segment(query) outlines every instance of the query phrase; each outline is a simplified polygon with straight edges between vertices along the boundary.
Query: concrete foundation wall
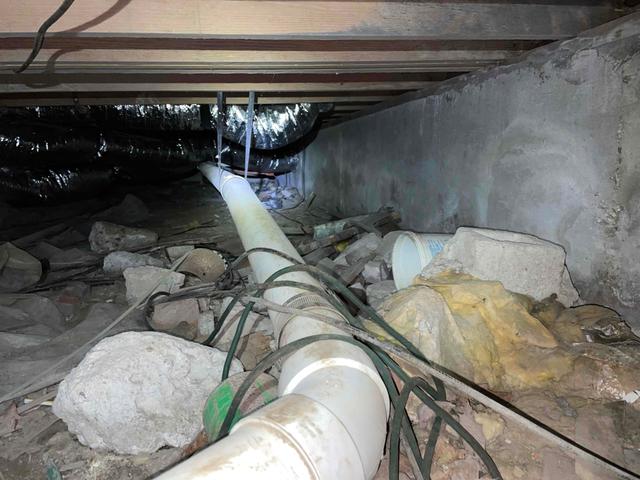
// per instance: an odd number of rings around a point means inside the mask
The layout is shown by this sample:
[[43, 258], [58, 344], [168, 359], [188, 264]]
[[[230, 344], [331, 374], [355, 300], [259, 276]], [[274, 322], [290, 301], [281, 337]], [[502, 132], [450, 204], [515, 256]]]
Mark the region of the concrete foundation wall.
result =
[[640, 323], [640, 16], [638, 13], [577, 38], [537, 50], [518, 63], [468, 75], [448, 82], [432, 95], [324, 130], [305, 153], [302, 176], [306, 193], [317, 192], [319, 204], [340, 215], [359, 214], [391, 203], [400, 210], [405, 228], [428, 232], [453, 232], [459, 226], [480, 226], [530, 233], [563, 245], [568, 254], [568, 266], [574, 282], [585, 300], [615, 307], [635, 326]]

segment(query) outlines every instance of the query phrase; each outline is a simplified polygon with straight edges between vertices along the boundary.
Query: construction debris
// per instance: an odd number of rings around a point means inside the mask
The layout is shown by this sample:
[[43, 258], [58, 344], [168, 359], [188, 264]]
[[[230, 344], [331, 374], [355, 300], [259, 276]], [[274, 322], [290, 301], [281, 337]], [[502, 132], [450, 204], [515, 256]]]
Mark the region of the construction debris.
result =
[[187, 299], [164, 303], [157, 304], [154, 308], [151, 323], [154, 330], [168, 332], [183, 338], [191, 340], [195, 339], [198, 334], [199, 323], [201, 315], [197, 299], [188, 298]]
[[336, 264], [346, 266], [355, 264], [364, 258], [375, 253], [380, 246], [381, 240], [377, 234], [373, 233], [367, 233], [351, 244], [334, 260]]
[[[207, 397], [219, 382], [225, 357], [224, 352], [161, 333], [151, 332], [127, 332], [103, 340], [88, 352], [84, 359], [61, 383], [52, 411], [65, 421], [70, 431], [77, 435], [80, 442], [93, 448], [110, 450], [122, 454], [151, 453], [164, 446], [182, 447], [193, 441], [202, 427], [202, 408]], [[232, 373], [243, 371], [240, 362], [235, 360], [230, 368]]]
[[[230, 301], [244, 285], [257, 283], [247, 261], [233, 272], [224, 270], [244, 251], [224, 207], [211, 216], [210, 191], [191, 205], [175, 205], [176, 193], [169, 189], [152, 199], [166, 204], [165, 210], [150, 210], [135, 196], [78, 224], [43, 229], [23, 247], [43, 262], [46, 277], [32, 288], [38, 295], [0, 296], [0, 393], [9, 392], [80, 346], [81, 352], [33, 386], [34, 390], [64, 379], [54, 408], [70, 428], [58, 422], [45, 401], [29, 412], [21, 399], [0, 418], [7, 436], [0, 439], [0, 455], [16, 473], [6, 480], [36, 477], [46, 470], [42, 458], [53, 458], [66, 479], [146, 478], [205, 445], [203, 425], [213, 439], [239, 382], [248, 374], [232, 375], [241, 370], [238, 360], [232, 362], [231, 377], [215, 390], [242, 311], [250, 299], [241, 297], [209, 347], [199, 345], [213, 332]], [[456, 244], [414, 286], [397, 292], [389, 269], [399, 216], [390, 210], [331, 222], [319, 209], [308, 215], [306, 205], [291, 212], [272, 213], [307, 262], [343, 281], [352, 293], [384, 315], [387, 322], [420, 349], [427, 358], [470, 379], [546, 425], [630, 468], [637, 462], [640, 399], [638, 341], [622, 318], [609, 309], [591, 305], [568, 309], [548, 293], [570, 304], [578, 297], [568, 286], [562, 248], [527, 236], [504, 237], [476, 229], [459, 229]], [[495, 461], [504, 480], [544, 478], [587, 480], [607, 477], [587, 463], [566, 455], [519, 425], [448, 387], [446, 399], [435, 401], [470, 433]], [[449, 426], [442, 426], [432, 453], [431, 480], [491, 478], [475, 451]], [[263, 303], [250, 312], [234, 354], [249, 371], [276, 348], [277, 341]], [[422, 451], [433, 434], [436, 414], [411, 395], [406, 409]], [[145, 308], [137, 310], [86, 355], [96, 334], [151, 290], [159, 294]], [[265, 180], [261, 198], [272, 208], [301, 200], [294, 190]], [[263, 394], [276, 395], [275, 378], [264, 375], [275, 387], [251, 389], [235, 420], [268, 401]], [[421, 479], [406, 445], [400, 449], [400, 479]], [[376, 478], [387, 478], [391, 467], [386, 456]], [[213, 407], [215, 422], [207, 426], [207, 410], [202, 408], [211, 393], [207, 407]], [[175, 273], [163, 268], [190, 253]], [[364, 320], [365, 311], [349, 304], [351, 314]], [[399, 361], [400, 366], [412, 375], [424, 375]], [[93, 219], [91, 251], [86, 234]], [[51, 392], [33, 394], [33, 398], [51, 398]], [[150, 328], [159, 332], [117, 333]], [[279, 365], [269, 371], [278, 378]], [[121, 225], [145, 226], [144, 231]]]
[[499, 281], [510, 291], [531, 296], [538, 301], [555, 294], [563, 305], [572, 306], [579, 301], [578, 293], [572, 284], [565, 263], [566, 253], [561, 246], [545, 241], [533, 236], [505, 231], [460, 227], [443, 249], [422, 272], [422, 278], [428, 278], [440, 272], [449, 270], [469, 274], [479, 279]]
[[375, 259], [365, 263], [362, 273], [362, 276], [366, 284], [380, 283], [379, 282], [387, 280], [390, 278], [390, 273], [386, 264], [383, 259]]
[[125, 251], [134, 250], [153, 245], [157, 242], [158, 238], [157, 233], [144, 229], [127, 227], [103, 221], [100, 221], [93, 224], [89, 237], [89, 241], [91, 246], [91, 250], [98, 253], [106, 253], [123, 250]]
[[146, 255], [128, 252], [126, 251], [115, 251], [105, 256], [103, 262], [103, 272], [110, 274], [122, 274], [127, 268], [145, 266], [165, 267], [165, 262], [160, 259]]
[[176, 261], [191, 251], [195, 248], [193, 245], [181, 245], [177, 246], [171, 246], [166, 248], [166, 252], [169, 259], [172, 263]]
[[388, 297], [397, 290], [393, 281], [391, 280], [387, 280], [372, 284], [366, 287], [366, 296], [368, 304], [373, 308], [377, 310]]
[[138, 267], [127, 268], [123, 273], [126, 284], [126, 293], [127, 301], [131, 304], [146, 296], [160, 291], [170, 293], [174, 293], [184, 284], [185, 278], [184, 274], [153, 266], [142, 266]]

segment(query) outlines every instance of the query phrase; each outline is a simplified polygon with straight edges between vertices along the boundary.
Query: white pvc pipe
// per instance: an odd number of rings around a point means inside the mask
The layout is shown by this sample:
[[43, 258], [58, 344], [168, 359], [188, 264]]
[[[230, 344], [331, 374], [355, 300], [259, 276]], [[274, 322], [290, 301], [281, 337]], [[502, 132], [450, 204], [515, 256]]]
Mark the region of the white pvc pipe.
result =
[[[367, 480], [375, 475], [383, 452], [389, 408], [389, 399], [383, 383], [369, 357], [356, 346], [337, 341], [314, 342], [296, 352], [283, 361], [279, 385], [280, 398], [238, 422], [229, 436], [207, 448], [157, 478], [164, 480], [217, 479], [332, 480], [336, 479]], [[207, 163], [200, 166], [200, 170], [220, 192], [227, 203], [245, 250], [261, 247], [275, 249], [301, 261], [300, 256], [268, 212], [264, 209], [246, 180]], [[344, 334], [339, 330], [325, 323], [302, 315], [292, 316], [270, 311], [276, 336], [281, 346], [297, 339], [321, 333]], [[278, 270], [292, 263], [271, 253], [257, 252], [248, 256], [257, 281], [261, 283]], [[268, 289], [264, 295], [268, 300], [283, 305], [307, 291], [288, 287]], [[317, 286], [322, 284], [304, 272], [295, 272], [279, 278]], [[340, 318], [338, 312], [328, 305], [308, 305], [301, 308]]]
[[408, 287], [413, 284], [414, 278], [422, 272], [422, 271], [443, 248], [453, 235], [447, 234], [423, 234], [406, 231], [398, 234], [394, 243], [392, 253], [392, 269], [395, 286], [399, 290]]

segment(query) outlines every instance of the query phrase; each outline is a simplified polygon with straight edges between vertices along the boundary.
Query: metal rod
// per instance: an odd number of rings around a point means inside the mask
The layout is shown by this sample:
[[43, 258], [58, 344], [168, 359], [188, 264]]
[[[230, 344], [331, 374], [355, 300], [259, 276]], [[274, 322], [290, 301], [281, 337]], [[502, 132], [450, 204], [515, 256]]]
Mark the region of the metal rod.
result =
[[217, 162], [219, 169], [221, 166], [222, 151], [223, 131], [223, 120], [224, 98], [224, 92], [217, 92], [217, 105], [216, 128], [216, 135], [217, 157]]
[[249, 160], [252, 140], [253, 120], [254, 114], [255, 92], [251, 91], [249, 95], [247, 110], [246, 130], [245, 147], [245, 154], [244, 175], [245, 180], [248, 175]]

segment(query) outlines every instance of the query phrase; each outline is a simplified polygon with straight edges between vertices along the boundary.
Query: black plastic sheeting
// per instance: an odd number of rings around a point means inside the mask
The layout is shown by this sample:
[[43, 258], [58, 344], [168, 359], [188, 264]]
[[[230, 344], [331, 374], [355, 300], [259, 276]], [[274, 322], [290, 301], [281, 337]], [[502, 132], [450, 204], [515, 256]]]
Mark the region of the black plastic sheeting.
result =
[[[137, 105], [131, 106], [52, 107], [0, 108], [0, 199], [13, 204], [65, 201], [75, 197], [95, 195], [117, 182], [153, 182], [177, 179], [195, 173], [198, 164], [204, 161], [216, 161], [215, 132], [212, 127], [216, 107], [192, 105]], [[298, 163], [297, 154], [313, 140], [319, 129], [318, 116], [328, 108], [302, 104], [257, 108], [254, 123], [254, 141], [249, 160], [249, 171], [260, 174], [283, 174], [292, 171]], [[225, 138], [221, 161], [235, 170], [244, 171], [246, 112], [242, 107], [228, 106], [225, 113]]]

